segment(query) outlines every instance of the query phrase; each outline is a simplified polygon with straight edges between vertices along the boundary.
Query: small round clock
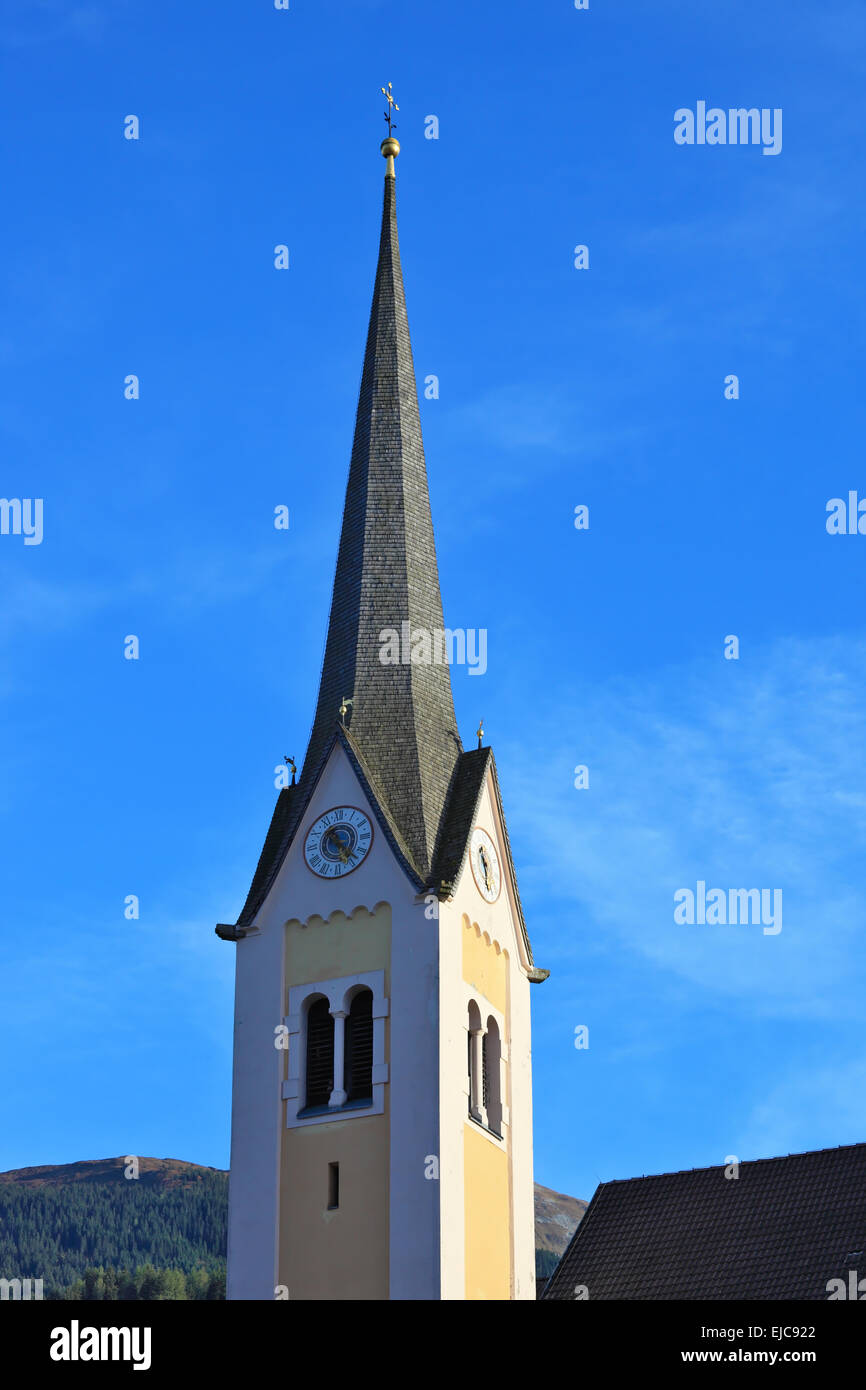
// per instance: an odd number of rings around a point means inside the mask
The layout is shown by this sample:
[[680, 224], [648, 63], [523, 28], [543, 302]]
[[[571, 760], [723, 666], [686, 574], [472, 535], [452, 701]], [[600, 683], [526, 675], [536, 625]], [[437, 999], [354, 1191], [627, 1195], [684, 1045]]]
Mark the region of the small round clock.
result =
[[373, 826], [365, 813], [354, 807], [344, 806], [326, 811], [307, 831], [304, 847], [304, 857], [309, 868], [319, 877], [335, 879], [346, 875], [359, 867], [369, 852], [373, 837]]
[[470, 862], [476, 885], [483, 898], [489, 903], [495, 902], [499, 896], [501, 885], [501, 873], [499, 859], [491, 837], [484, 829], [476, 826], [472, 832], [470, 842]]

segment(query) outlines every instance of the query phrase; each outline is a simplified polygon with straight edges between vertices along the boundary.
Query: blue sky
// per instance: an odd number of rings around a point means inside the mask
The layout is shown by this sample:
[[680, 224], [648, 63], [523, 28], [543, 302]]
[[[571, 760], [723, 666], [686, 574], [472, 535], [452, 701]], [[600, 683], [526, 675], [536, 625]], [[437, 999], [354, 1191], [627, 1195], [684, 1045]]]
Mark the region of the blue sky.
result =
[[[866, 857], [866, 634], [863, 607], [866, 536], [827, 536], [826, 501], [866, 487], [863, 463], [863, 151], [866, 12], [858, 3], [609, 4], [364, 0], [169, 4], [7, 0], [0, 23], [3, 217], [0, 227], [0, 494], [45, 499], [43, 544], [0, 535], [2, 937], [0, 941], [0, 1169], [130, 1152], [228, 1165], [233, 951], [212, 934], [241, 907], [274, 803], [273, 768], [285, 752], [302, 756], [314, 709], [375, 262], [382, 186], [380, 85], [392, 79], [399, 104], [398, 213], [417, 373], [440, 377], [440, 398], [421, 405], [447, 623], [489, 630], [488, 673], [453, 672], [458, 718], [467, 744], [481, 714], [497, 758], [535, 958], [552, 976], [533, 992], [536, 1179], [587, 1199], [599, 1181], [866, 1139]], [[674, 111], [698, 103], [783, 109], [783, 151], [674, 144]], [[675, 925], [672, 893], [696, 885], [783, 889], [784, 929]], [[123, 660], [125, 634], [140, 635], [141, 660]], [[272, 529], [275, 505], [291, 507], [289, 532]], [[291, 270], [273, 269], [275, 244], [290, 246]], [[140, 375], [141, 400], [123, 399], [126, 374]], [[590, 246], [590, 270], [574, 270], [574, 245]], [[125, 896], [141, 897], [140, 921], [124, 920]], [[127, 114], [140, 116], [141, 139], [122, 138]], [[723, 659], [726, 635], [739, 635], [740, 660]], [[590, 789], [574, 790], [575, 765], [590, 767]], [[572, 526], [579, 503], [590, 506], [589, 531]], [[740, 400], [724, 399], [727, 374], [739, 375]], [[423, 138], [428, 114], [440, 117], [440, 139]], [[590, 1027], [590, 1049], [574, 1049], [576, 1026]]]

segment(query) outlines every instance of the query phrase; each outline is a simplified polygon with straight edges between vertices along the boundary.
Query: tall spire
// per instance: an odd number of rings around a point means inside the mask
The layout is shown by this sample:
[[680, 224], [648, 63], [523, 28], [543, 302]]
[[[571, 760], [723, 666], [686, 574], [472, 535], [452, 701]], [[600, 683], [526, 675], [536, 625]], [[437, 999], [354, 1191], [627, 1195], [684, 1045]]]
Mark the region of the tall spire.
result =
[[[242, 940], [265, 901], [306, 814], [316, 783], [336, 742], [342, 744], [394, 850], [416, 884], [446, 898], [463, 871], [483, 789], [490, 784], [504, 838], [512, 893], [532, 982], [543, 980], [548, 972], [535, 969], [512, 862], [492, 749], [482, 746], [483, 725], [478, 728], [479, 748], [464, 753], [457, 730], [447, 656], [435, 640], [444, 626], [417, 395], [399, 251], [395, 199], [395, 160], [401, 149], [394, 136], [389, 83], [389, 134], [380, 147], [387, 162], [378, 263], [365, 353], [326, 645], [315, 717], [301, 776], [280, 792], [247, 899], [235, 926], [217, 925], [217, 934], [227, 940]], [[396, 633], [400, 660], [383, 662], [383, 633]], [[403, 661], [413, 653], [412, 634], [432, 639], [423, 661]]]
[[[448, 661], [402, 664], [409, 651], [408, 635], [422, 628], [433, 638], [444, 626], [415, 377], [399, 251], [395, 201], [397, 141], [390, 133], [380, 149], [387, 161], [380, 243], [327, 639], [316, 713], [301, 780], [302, 795], [316, 776], [339, 719], [341, 704], [352, 701], [342, 718], [376, 792], [422, 878], [430, 875], [445, 802], [461, 745], [456, 725]], [[401, 663], [382, 664], [384, 631], [400, 635]]]

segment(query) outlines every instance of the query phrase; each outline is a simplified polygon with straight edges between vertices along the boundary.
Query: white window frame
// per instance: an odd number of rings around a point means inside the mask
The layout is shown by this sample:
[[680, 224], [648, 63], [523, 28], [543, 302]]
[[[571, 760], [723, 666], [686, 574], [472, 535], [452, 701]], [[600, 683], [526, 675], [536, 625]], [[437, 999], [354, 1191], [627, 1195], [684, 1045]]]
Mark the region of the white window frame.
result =
[[[288, 1078], [282, 1082], [281, 1096], [286, 1102], [286, 1128], [305, 1127], [384, 1113], [384, 1091], [389, 1079], [389, 1067], [385, 1060], [385, 1021], [389, 1014], [389, 1000], [385, 995], [385, 971], [381, 970], [294, 986], [289, 990], [288, 1011], [284, 1021], [288, 1034]], [[353, 995], [362, 987], [372, 992], [373, 1037], [372, 1098], [369, 1105], [335, 1105], [330, 1112], [306, 1116], [298, 1114], [305, 1106], [304, 1092], [306, 1072], [307, 1004], [315, 995], [328, 998], [331, 1015], [348, 1015]], [[344, 1077], [335, 1077], [335, 1091], [342, 1088]]]

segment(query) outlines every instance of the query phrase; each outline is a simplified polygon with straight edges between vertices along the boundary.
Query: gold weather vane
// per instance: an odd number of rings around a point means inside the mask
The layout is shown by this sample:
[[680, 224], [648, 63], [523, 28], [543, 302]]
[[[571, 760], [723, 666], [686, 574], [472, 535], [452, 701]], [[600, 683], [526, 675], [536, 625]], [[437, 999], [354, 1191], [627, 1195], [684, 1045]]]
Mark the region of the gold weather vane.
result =
[[296, 764], [294, 758], [288, 756], [284, 756], [284, 761], [291, 770], [292, 778], [292, 785], [295, 785], [296, 777]]
[[483, 718], [479, 721], [479, 726], [477, 731], [478, 743], [479, 750], [482, 746], [482, 742], [484, 735]]
[[399, 111], [399, 107], [395, 102], [392, 92], [392, 88], [393, 84], [389, 81], [387, 90], [383, 86], [380, 90], [385, 97], [388, 103], [388, 109], [385, 114], [384, 118], [388, 124], [388, 137], [391, 138], [393, 129], [397, 128], [392, 118], [394, 111]]
[[345, 717], [348, 712], [349, 708], [353, 706], [353, 699], [344, 697], [343, 696], [339, 711], [343, 725], [345, 725]]

